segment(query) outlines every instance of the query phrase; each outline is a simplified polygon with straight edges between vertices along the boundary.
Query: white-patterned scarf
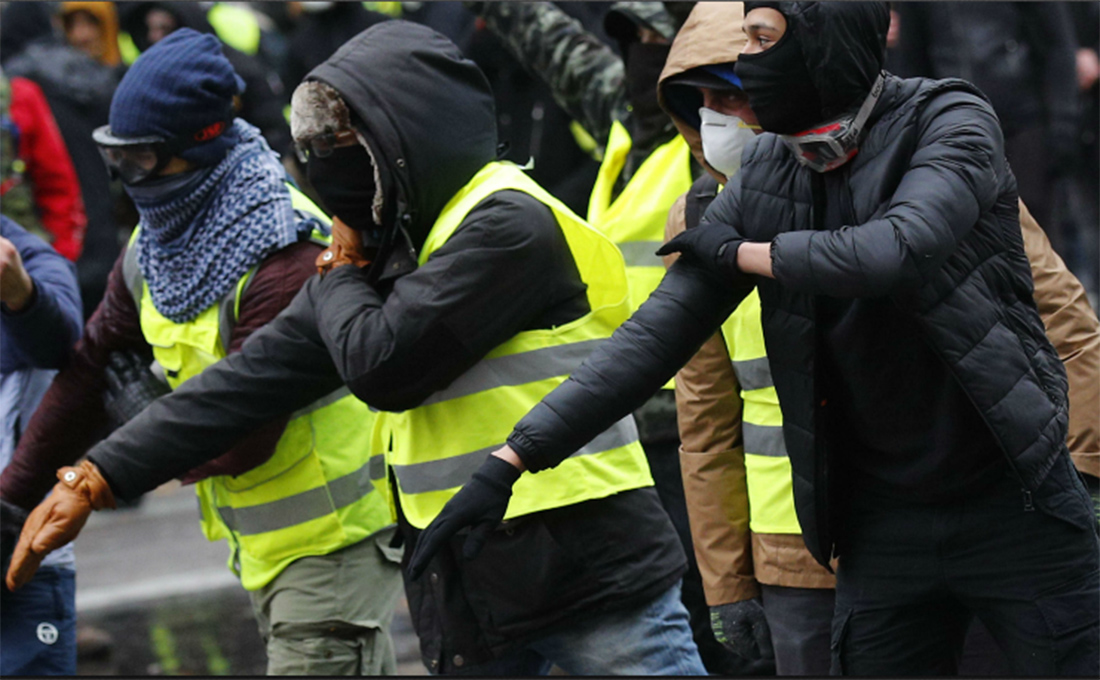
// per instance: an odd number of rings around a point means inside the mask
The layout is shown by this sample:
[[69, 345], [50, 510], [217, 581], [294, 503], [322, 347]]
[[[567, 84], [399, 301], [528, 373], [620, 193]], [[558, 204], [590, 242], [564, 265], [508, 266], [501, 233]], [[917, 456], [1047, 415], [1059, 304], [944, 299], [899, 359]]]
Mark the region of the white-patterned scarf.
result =
[[245, 273], [269, 254], [295, 242], [317, 224], [317, 220], [292, 208], [284, 167], [256, 128], [238, 118], [233, 124], [240, 141], [217, 166], [197, 171], [193, 177], [183, 178], [183, 186], [173, 183], [173, 190], [157, 191], [158, 185], [127, 187], [141, 217], [138, 262], [157, 311], [176, 323], [189, 322], [228, 293]]

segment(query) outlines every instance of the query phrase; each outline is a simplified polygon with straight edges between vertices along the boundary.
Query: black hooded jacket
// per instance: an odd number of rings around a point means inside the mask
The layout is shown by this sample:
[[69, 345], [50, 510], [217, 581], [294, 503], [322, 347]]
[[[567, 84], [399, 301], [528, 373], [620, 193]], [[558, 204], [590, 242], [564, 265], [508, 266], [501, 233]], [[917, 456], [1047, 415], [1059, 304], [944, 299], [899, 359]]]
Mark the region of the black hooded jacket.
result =
[[[965, 392], [1024, 490], [1023, 499], [1057, 516], [1067, 504], [1083, 502], [1072, 483], [1047, 474], [1065, 450], [1067, 408], [1065, 372], [1045, 334], [1032, 297], [1032, 281], [1019, 230], [1015, 181], [1005, 160], [1001, 132], [990, 104], [964, 81], [901, 80], [889, 76], [857, 156], [832, 174], [847, 181], [828, 181], [815, 206], [814, 172], [801, 166], [777, 136], [763, 134], [745, 150], [741, 170], [706, 212], [701, 229], [714, 222], [730, 225], [750, 241], [771, 242], [774, 279], [723, 281], [686, 257], [678, 261], [643, 307], [567, 381], [522, 419], [508, 441], [532, 471], [555, 465], [675, 373], [713, 333], [755, 282], [760, 291], [765, 338], [773, 377], [784, 412], [784, 434], [793, 469], [796, 507], [808, 549], [826, 566], [835, 547], [831, 442], [823, 431], [827, 417], [827, 386], [821, 376], [818, 300], [823, 297], [888, 300], [908, 319]], [[819, 32], [803, 42], [806, 60], [829, 74], [861, 62], [866, 73], [876, 72], [882, 56], [866, 64], [863, 52]], [[848, 202], [855, 218], [849, 226], [821, 230], [814, 214], [837, 202]], [[814, 12], [858, 20], [861, 3], [821, 3]], [[799, 30], [798, 13], [790, 15], [790, 30]], [[904, 386], [898, 387], [895, 399], [906, 400]]]
[[[289, 128], [283, 114], [284, 105], [289, 101], [289, 94], [275, 72], [266, 68], [259, 59], [223, 44], [223, 51], [235, 70], [245, 82], [246, 88], [241, 97], [242, 106], [239, 116], [259, 128], [272, 149], [285, 156], [293, 152]], [[134, 2], [130, 3], [119, 3], [120, 28], [129, 33], [136, 47], [143, 52], [151, 46], [147, 38], [146, 15], [155, 8], [164, 10], [175, 16], [180, 28], [185, 27], [204, 33], [217, 34], [207, 19], [205, 11], [197, 3], [183, 2]]]
[[[131, 498], [201, 464], [273, 418], [298, 410], [346, 384], [355, 395], [376, 409], [396, 411], [412, 408], [450, 383], [497, 346], [523, 330], [554, 327], [588, 313], [586, 290], [551, 210], [526, 194], [503, 190], [483, 200], [465, 217], [455, 234], [418, 267], [415, 254], [443, 207], [496, 153], [494, 102], [484, 75], [446, 39], [428, 28], [402, 21], [386, 21], [360, 33], [308, 76], [334, 86], [353, 110], [379, 167], [387, 226], [401, 229], [401, 247], [386, 260], [376, 283], [368, 283], [368, 272], [347, 265], [310, 280], [279, 318], [252, 334], [239, 351], [200, 373], [92, 449], [88, 456], [102, 471], [117, 497]], [[428, 568], [438, 576], [405, 584], [425, 663], [433, 671], [482, 662], [532, 635], [600, 609], [622, 607], [654, 597], [678, 581], [684, 569], [684, 553], [652, 487], [531, 515], [494, 534], [477, 560], [461, 558], [462, 536]], [[407, 544], [415, 544], [418, 531], [401, 522]]]

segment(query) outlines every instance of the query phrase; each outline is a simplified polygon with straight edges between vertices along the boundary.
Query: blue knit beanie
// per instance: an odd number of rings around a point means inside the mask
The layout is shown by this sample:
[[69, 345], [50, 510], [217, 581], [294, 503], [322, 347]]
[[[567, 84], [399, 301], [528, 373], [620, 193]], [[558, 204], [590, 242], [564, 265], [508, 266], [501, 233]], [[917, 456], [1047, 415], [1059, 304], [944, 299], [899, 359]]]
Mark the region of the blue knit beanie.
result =
[[216, 165], [238, 141], [233, 129], [233, 97], [244, 90], [244, 83], [224, 54], [221, 42], [213, 35], [200, 33], [188, 28], [180, 28], [158, 42], [138, 57], [122, 79], [113, 97], [109, 117], [110, 132], [113, 137], [130, 139], [155, 135], [193, 145], [177, 154], [184, 159], [203, 167]]

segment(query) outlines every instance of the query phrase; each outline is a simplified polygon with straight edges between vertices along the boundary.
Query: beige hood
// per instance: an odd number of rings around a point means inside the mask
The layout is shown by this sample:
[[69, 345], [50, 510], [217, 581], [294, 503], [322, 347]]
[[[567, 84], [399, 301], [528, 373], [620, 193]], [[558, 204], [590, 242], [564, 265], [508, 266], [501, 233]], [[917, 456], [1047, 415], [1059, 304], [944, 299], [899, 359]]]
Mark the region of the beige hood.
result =
[[674, 113], [676, 106], [670, 106], [670, 99], [694, 110], [701, 106], [703, 100], [696, 94], [692, 96], [699, 101], [689, 100], [685, 102], [686, 87], [667, 86], [666, 81], [671, 77], [701, 66], [734, 63], [747, 43], [747, 37], [743, 31], [744, 6], [742, 2], [698, 2], [677, 34], [658, 84], [658, 101], [665, 112], [672, 118], [680, 133], [687, 142], [696, 160], [713, 176], [725, 185], [727, 178], [707, 164], [704, 159], [699, 129]]

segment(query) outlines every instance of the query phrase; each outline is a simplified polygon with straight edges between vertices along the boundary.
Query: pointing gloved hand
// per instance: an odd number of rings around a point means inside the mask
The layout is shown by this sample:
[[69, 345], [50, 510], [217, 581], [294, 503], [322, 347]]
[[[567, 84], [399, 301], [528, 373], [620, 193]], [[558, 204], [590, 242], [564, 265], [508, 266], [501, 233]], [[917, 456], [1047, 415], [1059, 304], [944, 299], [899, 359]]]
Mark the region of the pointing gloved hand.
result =
[[105, 409], [113, 428], [118, 428], [136, 416], [156, 399], [170, 392], [170, 387], [152, 372], [139, 353], [132, 351], [117, 351], [110, 354], [105, 372], [107, 387], [103, 395]]
[[6, 572], [21, 531], [28, 515], [25, 510], [5, 500], [0, 497], [0, 557], [2, 557], [1, 571]]
[[456, 495], [449, 500], [440, 513], [420, 535], [409, 565], [409, 574], [412, 579], [418, 579], [436, 553], [462, 528], [470, 526], [471, 530], [464, 544], [463, 555], [468, 560], [475, 558], [480, 551], [491, 532], [497, 528], [504, 517], [512, 492], [512, 486], [522, 473], [516, 466], [491, 454], [478, 470]]
[[721, 223], [711, 222], [684, 231], [663, 245], [655, 254], [662, 256], [680, 253], [724, 280], [739, 279], [744, 276], [737, 264], [737, 252], [740, 245], [746, 241], [734, 228]]
[[732, 652], [748, 660], [772, 658], [774, 654], [769, 629], [759, 597], [747, 600], [710, 607], [711, 625], [716, 640]]
[[57, 471], [58, 482], [50, 493], [30, 514], [23, 527], [6, 575], [6, 586], [12, 590], [19, 588], [31, 579], [45, 556], [75, 539], [93, 510], [116, 507], [114, 496], [109, 486], [96, 466], [86, 459], [76, 467], [62, 467]]

